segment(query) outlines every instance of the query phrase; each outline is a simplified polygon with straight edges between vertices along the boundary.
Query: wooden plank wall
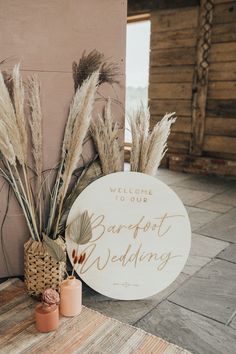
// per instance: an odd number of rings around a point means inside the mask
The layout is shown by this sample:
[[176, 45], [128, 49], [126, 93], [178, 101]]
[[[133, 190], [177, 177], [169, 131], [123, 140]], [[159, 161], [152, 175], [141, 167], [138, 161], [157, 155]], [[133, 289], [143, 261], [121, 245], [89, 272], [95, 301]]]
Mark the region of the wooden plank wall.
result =
[[149, 93], [151, 120], [152, 125], [159, 121], [165, 113], [175, 111], [178, 117], [177, 121], [173, 127], [168, 144], [169, 153], [178, 153], [187, 154], [189, 150], [191, 127], [191, 110], [192, 88], [196, 50], [198, 18], [198, 7], [191, 7], [187, 8], [181, 8], [169, 10], [161, 10], [151, 13], [150, 72]]
[[213, 14], [212, 43], [209, 60], [210, 64], [209, 76], [208, 95], [206, 111], [206, 120], [204, 146], [204, 154], [208, 156], [217, 157], [225, 159], [236, 160], [236, 1], [219, 0], [215, 0], [215, 6]]
[[[189, 158], [196, 159], [190, 155], [190, 141], [192, 130], [191, 118], [192, 114], [192, 101], [194, 68], [197, 56], [196, 49], [197, 40], [199, 7], [158, 10], [151, 13], [150, 79], [149, 92], [151, 119], [152, 126], [159, 121], [165, 112], [175, 111], [178, 117], [177, 121], [173, 127], [168, 144], [169, 149], [168, 153], [172, 156], [181, 156], [182, 162], [186, 156], [185, 165], [185, 171]], [[202, 158], [219, 159], [219, 166], [224, 162], [236, 161], [236, 1], [222, 0], [214, 0], [211, 46], [209, 53], [209, 77], [207, 98], [205, 128]], [[224, 175], [224, 167], [219, 167], [219, 173]], [[197, 168], [201, 173], [201, 163], [196, 163]], [[214, 173], [218, 172], [216, 164], [214, 168]], [[236, 172], [235, 168], [232, 174]]]

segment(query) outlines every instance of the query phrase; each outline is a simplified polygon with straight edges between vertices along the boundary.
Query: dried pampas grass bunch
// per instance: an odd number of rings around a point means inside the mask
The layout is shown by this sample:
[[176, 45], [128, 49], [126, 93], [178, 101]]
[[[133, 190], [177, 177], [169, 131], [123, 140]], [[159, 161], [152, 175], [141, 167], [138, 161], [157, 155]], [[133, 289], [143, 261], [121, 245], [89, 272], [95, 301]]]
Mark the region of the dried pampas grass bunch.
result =
[[[25, 91], [19, 69], [19, 65], [16, 65], [11, 76], [12, 83], [11, 81], [12, 96], [10, 95], [2, 73], [0, 71], [0, 114], [1, 134], [0, 138], [1, 152], [2, 156], [0, 169], [1, 175], [9, 183], [13, 190], [25, 216], [29, 230], [33, 239], [36, 240], [40, 240], [39, 231], [37, 225], [37, 221], [34, 196], [31, 188], [27, 160], [28, 145], [27, 124], [24, 111]], [[7, 150], [3, 148], [7, 146]]]
[[100, 160], [103, 174], [105, 175], [123, 170], [123, 162], [121, 158], [120, 148], [118, 139], [118, 135], [119, 131], [118, 124], [113, 122], [111, 110], [111, 101], [109, 98], [104, 110], [103, 116], [99, 115], [96, 120], [92, 120], [91, 123], [90, 131], [99, 155]]
[[167, 150], [167, 140], [170, 133], [171, 125], [176, 121], [175, 113], [166, 114], [161, 121], [156, 124], [152, 131], [150, 131], [150, 114], [148, 109], [146, 109], [141, 105], [140, 109], [136, 111], [130, 119], [130, 124], [132, 139], [131, 152], [130, 163], [131, 167], [131, 171], [141, 172], [154, 176]]
[[[95, 179], [105, 175], [123, 170], [123, 160], [119, 143], [119, 125], [113, 121], [111, 99], [106, 99], [103, 113], [92, 119], [92, 114], [100, 85], [104, 83], [112, 84], [117, 82], [118, 69], [116, 65], [105, 60], [104, 55], [94, 50], [87, 55], [84, 53], [78, 64], [73, 62], [73, 73], [75, 92], [70, 105], [62, 143], [60, 158], [56, 167], [49, 178], [52, 186], [48, 186], [48, 174], [46, 178], [43, 169], [43, 149], [42, 126], [43, 119], [40, 95], [40, 84], [37, 76], [31, 76], [25, 83], [21, 77], [19, 65], [15, 66], [11, 74], [0, 71], [0, 175], [7, 181], [14, 192], [25, 217], [32, 239], [44, 243], [47, 248], [51, 248], [50, 254], [56, 255], [59, 263], [65, 254], [58, 244], [52, 241], [65, 233], [67, 217], [72, 205], [79, 194], [85, 187]], [[147, 174], [154, 175], [166, 151], [166, 144], [170, 129], [175, 120], [174, 113], [166, 114], [150, 133], [149, 122], [150, 118], [149, 111], [142, 106], [130, 120], [132, 137], [131, 160], [131, 171], [139, 171]], [[78, 167], [82, 159], [83, 146], [89, 133], [90, 133], [97, 151], [98, 156], [82, 167]], [[29, 109], [29, 117], [24, 113]], [[32, 167], [28, 162], [32, 160]]]
[[[49, 239], [56, 240], [58, 236], [64, 234], [66, 225], [66, 218], [73, 202], [85, 186], [93, 180], [95, 176], [101, 176], [101, 168], [96, 158], [81, 168], [80, 174], [76, 173], [82, 154], [85, 138], [88, 134], [98, 87], [104, 82], [108, 82], [112, 71], [112, 66], [105, 62], [102, 54], [94, 51], [87, 56], [84, 54], [76, 70], [78, 81], [75, 93], [70, 105], [62, 143], [61, 155], [51, 187], [47, 185], [48, 176], [44, 177], [43, 164], [42, 112], [40, 94], [40, 84], [37, 76], [32, 76], [23, 83], [18, 64], [14, 66], [12, 73], [0, 72], [0, 175], [7, 181], [14, 192], [23, 212], [32, 238], [37, 241], [44, 241]], [[55, 243], [47, 241], [47, 247], [55, 248], [53, 254], [60, 254]], [[28, 166], [31, 159], [33, 166]], [[25, 115], [28, 108], [29, 116]], [[33, 158], [29, 159], [29, 152]]]
[[114, 83], [118, 84], [117, 76], [119, 75], [119, 69], [117, 64], [108, 62], [107, 61], [102, 53], [101, 53], [96, 50], [92, 50], [87, 56], [85, 51], [82, 56], [78, 63], [78, 64], [74, 61], [72, 65], [73, 76], [75, 92], [87, 78], [91, 76], [92, 73], [99, 70], [99, 75], [98, 84], [100, 85], [106, 83], [110, 84], [114, 84]]

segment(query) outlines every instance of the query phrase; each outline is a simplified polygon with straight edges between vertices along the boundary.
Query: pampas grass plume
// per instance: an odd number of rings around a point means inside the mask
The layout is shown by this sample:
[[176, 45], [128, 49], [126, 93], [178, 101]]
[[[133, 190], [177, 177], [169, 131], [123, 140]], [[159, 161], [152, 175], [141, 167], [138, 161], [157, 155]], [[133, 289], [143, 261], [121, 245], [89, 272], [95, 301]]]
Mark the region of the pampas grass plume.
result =
[[175, 122], [176, 118], [174, 115], [175, 113], [166, 114], [161, 121], [157, 123], [151, 132], [149, 131], [150, 127], [150, 114], [148, 109], [144, 109], [143, 105], [138, 109], [130, 119], [130, 123], [132, 139], [131, 152], [130, 163], [131, 167], [131, 171], [135, 171], [145, 173], [154, 176], [166, 152], [167, 148], [167, 140], [170, 133], [171, 125]]

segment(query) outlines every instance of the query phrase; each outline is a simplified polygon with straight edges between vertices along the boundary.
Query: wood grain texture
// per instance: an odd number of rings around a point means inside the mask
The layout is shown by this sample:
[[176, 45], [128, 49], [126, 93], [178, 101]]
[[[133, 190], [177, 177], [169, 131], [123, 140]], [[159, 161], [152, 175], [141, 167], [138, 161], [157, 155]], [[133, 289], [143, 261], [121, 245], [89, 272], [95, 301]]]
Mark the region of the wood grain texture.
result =
[[204, 151], [221, 152], [230, 153], [234, 153], [236, 150], [236, 137], [215, 136], [206, 135], [204, 139], [204, 143], [203, 147]]
[[[234, 164], [236, 160], [236, 154], [233, 153], [235, 152], [227, 153], [219, 152], [209, 151], [205, 151], [204, 153], [206, 157], [208, 157], [212, 159], [213, 160], [215, 158], [220, 161], [223, 166], [226, 162], [227, 163], [230, 165], [231, 162], [232, 164], [232, 169], [234, 168]], [[229, 175], [233, 175], [232, 173]]]
[[[191, 120], [190, 116], [188, 117], [182, 117], [178, 115], [177, 114], [177, 119], [175, 123], [172, 126], [171, 130], [172, 132], [187, 133], [191, 133], [192, 129], [191, 126]], [[153, 115], [152, 117], [151, 128], [152, 129], [156, 123], [160, 121], [163, 117], [164, 116], [157, 116]]]
[[236, 58], [235, 56], [235, 61], [229, 62], [225, 62], [225, 61], [218, 63], [215, 62], [210, 64], [209, 77], [209, 81], [215, 81], [213, 82], [220, 81], [235, 81], [236, 79]]
[[168, 10], [159, 10], [161, 11], [152, 12], [151, 16], [152, 30], [158, 29], [159, 32], [170, 30], [174, 31], [175, 30], [196, 28], [198, 19], [197, 17], [198, 9], [197, 7], [191, 7], [187, 8]]
[[198, 174], [205, 174], [207, 177], [209, 174], [213, 174], [221, 176], [231, 176], [231, 177], [236, 175], [236, 161], [226, 157], [220, 158], [218, 153], [215, 154], [217, 155], [212, 157], [208, 156], [201, 157], [197, 156], [190, 156], [186, 153], [182, 153], [181, 151], [178, 151], [173, 154], [169, 153], [169, 166], [170, 170]]
[[220, 43], [212, 44], [211, 50], [210, 52], [209, 59], [211, 63], [218, 62], [225, 62], [236, 61], [236, 42], [227, 42], [225, 43]]
[[228, 23], [220, 24], [216, 24], [213, 26], [212, 35], [212, 43], [230, 42], [234, 42], [236, 39], [236, 22], [232, 22]]
[[196, 56], [196, 65], [194, 75], [193, 93], [192, 108], [192, 131], [193, 133], [191, 137], [190, 152], [191, 155], [202, 155], [202, 150], [205, 131], [206, 106], [207, 100], [208, 79], [209, 67], [209, 52], [211, 52], [211, 33], [213, 14], [213, 5], [207, 4], [207, 0], [202, 0], [200, 4], [199, 14], [198, 35], [197, 47]]
[[166, 99], [160, 99], [156, 100], [154, 99], [150, 101], [150, 109], [151, 115], [155, 116], [158, 115], [163, 115], [168, 112], [176, 112], [176, 116], [190, 117], [191, 113], [191, 102], [190, 100], [186, 100]]
[[214, 15], [213, 24], [227, 23], [234, 22], [235, 22], [236, 14], [236, 1], [231, 1], [231, 2], [216, 4], [215, 8], [214, 9]]
[[189, 150], [190, 136], [190, 134], [186, 133], [180, 133], [172, 132], [169, 137], [168, 142], [168, 146], [169, 150], [174, 149], [175, 151], [179, 149], [187, 151]]
[[170, 48], [168, 49], [156, 50], [152, 50], [151, 52], [150, 61], [150, 65], [153, 66], [160, 66], [181, 65], [193, 65], [195, 61], [195, 49], [193, 48]]
[[155, 49], [161, 49], [182, 47], [195, 47], [196, 43], [197, 35], [196, 30], [195, 28], [185, 29], [181, 29], [174, 31], [172, 30], [164, 32], [159, 32], [157, 27], [156, 30], [156, 32], [154, 27], [153, 26], [153, 31], [151, 34], [151, 46], [152, 50]]
[[[184, 155], [191, 150], [192, 157], [186, 160], [186, 155], [179, 164], [186, 170], [188, 164], [191, 171], [196, 172], [200, 170], [204, 173], [211, 171], [221, 174], [232, 174], [230, 170], [230, 161], [232, 161], [232, 171], [235, 171], [234, 162], [236, 158], [235, 150], [236, 82], [236, 1], [224, 0], [215, 0], [210, 20], [212, 26], [210, 39], [211, 45], [208, 55], [208, 61], [209, 65], [204, 87], [198, 84], [194, 75], [194, 66], [202, 62], [202, 44], [200, 38], [199, 17], [204, 10], [204, 1], [201, 2], [202, 7], [152, 11], [151, 16], [151, 29], [150, 80], [149, 91], [151, 122], [152, 127], [167, 110], [176, 112], [179, 118], [172, 128], [172, 134], [169, 139], [169, 149], [167, 160], [175, 154]], [[193, 115], [192, 124], [188, 119], [197, 107], [199, 114]], [[193, 154], [202, 155], [203, 160], [195, 158]], [[194, 100], [194, 96], [198, 96], [198, 101]], [[199, 40], [197, 49], [197, 37]]]
[[192, 94], [192, 85], [189, 83], [178, 83], [180, 84], [174, 83], [163, 83], [157, 84], [153, 83], [149, 88], [149, 97], [152, 99], [190, 99]]
[[168, 140], [168, 153], [178, 152], [185, 153], [189, 150], [190, 134], [192, 129], [190, 120], [191, 112], [192, 84], [195, 59], [195, 54], [196, 38], [197, 34], [196, 30], [198, 19], [198, 7], [195, 8], [185, 8], [173, 10], [167, 10], [152, 12], [151, 17], [151, 27], [152, 31], [151, 40], [150, 69], [150, 79], [149, 92], [151, 119], [151, 126], [154, 126], [156, 122], [160, 120], [162, 115], [168, 111], [175, 111], [179, 118], [172, 128], [172, 132]]
[[152, 83], [178, 83], [191, 82], [192, 84], [193, 78], [193, 73], [194, 69], [193, 65], [177, 65], [175, 66], [156, 66], [150, 67], [150, 73], [149, 82]]
[[218, 135], [232, 137], [236, 137], [236, 119], [224, 117], [225, 118], [221, 118], [207, 117], [206, 120], [206, 125], [205, 130], [206, 134], [213, 135]]
[[187, 7], [194, 6], [198, 6], [199, 2], [198, 0], [157, 0], [159, 1], [151, 0], [129, 0], [128, 5], [128, 16], [133, 16], [139, 14], [145, 14], [154, 11], [164, 9], [170, 9], [174, 8], [174, 9]]
[[208, 99], [207, 104], [207, 115], [211, 117], [221, 117], [236, 118], [236, 99], [229, 100], [229, 99], [224, 100], [218, 99]]
[[208, 88], [208, 95], [209, 99], [217, 99], [234, 100], [236, 96], [236, 81], [219, 81], [217, 82], [210, 82]]
[[232, 3], [232, 0], [214, 0], [214, 3], [215, 5], [220, 4]]
[[[0, 347], [2, 353], [21, 354], [45, 353], [49, 354], [56, 353], [79, 353], [83, 354], [98, 353], [139, 353], [148, 352], [150, 347], [155, 352], [160, 352], [164, 350], [171, 354], [187, 354], [188, 352], [157, 337], [151, 335], [141, 330], [105, 316], [83, 306], [82, 313], [78, 316], [71, 318], [60, 316], [60, 324], [57, 330], [46, 334], [37, 332], [35, 327], [34, 312], [36, 301], [25, 294], [25, 290], [22, 286], [22, 282], [18, 280], [13, 283], [11, 281], [7, 283], [5, 287], [0, 286], [0, 296], [5, 299], [9, 293], [15, 294], [3, 307], [0, 301], [0, 309], [2, 313], [0, 317]], [[20, 293], [14, 292], [16, 285], [21, 289]], [[19, 296], [26, 296], [19, 304], [18, 300]], [[8, 305], [11, 305], [11, 310], [3, 308]]]

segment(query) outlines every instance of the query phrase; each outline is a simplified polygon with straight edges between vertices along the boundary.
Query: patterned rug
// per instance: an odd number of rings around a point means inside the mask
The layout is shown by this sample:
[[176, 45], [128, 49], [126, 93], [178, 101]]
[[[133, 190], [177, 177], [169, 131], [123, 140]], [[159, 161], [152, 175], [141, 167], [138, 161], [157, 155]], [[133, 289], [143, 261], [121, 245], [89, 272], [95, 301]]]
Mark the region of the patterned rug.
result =
[[7, 354], [7, 353], [26, 354], [32, 353], [39, 354], [61, 353], [66, 354], [72, 353], [93, 354], [105, 353], [120, 354], [136, 353], [175, 354], [187, 354], [189, 352], [165, 341], [142, 330], [107, 317], [97, 312], [85, 307], [79, 316], [72, 318], [60, 317], [60, 326], [56, 332], [46, 333], [38, 333], [35, 328], [33, 311], [36, 303], [36, 301], [28, 296], [25, 291], [24, 283], [17, 279], [12, 279], [0, 284], [0, 353]]

